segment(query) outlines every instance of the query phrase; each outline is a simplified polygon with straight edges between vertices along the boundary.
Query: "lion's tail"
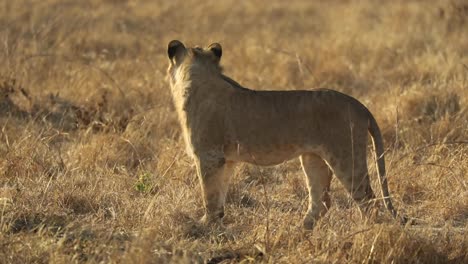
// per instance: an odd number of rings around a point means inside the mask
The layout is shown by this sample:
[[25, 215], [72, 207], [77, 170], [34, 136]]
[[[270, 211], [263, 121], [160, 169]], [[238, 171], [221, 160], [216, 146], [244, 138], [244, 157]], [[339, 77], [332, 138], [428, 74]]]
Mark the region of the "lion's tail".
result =
[[379, 180], [381, 187], [381, 189], [385, 206], [391, 213], [394, 218], [397, 218], [397, 213], [393, 206], [390, 196], [387, 183], [385, 167], [384, 152], [384, 147], [381, 133], [379, 128], [375, 119], [369, 111], [369, 131], [372, 137], [373, 146], [374, 146], [378, 172], [379, 176]]

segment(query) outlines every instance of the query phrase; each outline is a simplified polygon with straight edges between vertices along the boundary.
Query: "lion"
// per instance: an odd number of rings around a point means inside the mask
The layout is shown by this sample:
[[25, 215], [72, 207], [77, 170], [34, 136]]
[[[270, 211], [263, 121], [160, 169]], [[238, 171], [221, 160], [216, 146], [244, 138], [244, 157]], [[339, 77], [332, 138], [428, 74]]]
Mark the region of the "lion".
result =
[[367, 143], [369, 131], [373, 143], [383, 200], [386, 207], [395, 218], [397, 213], [392, 204], [385, 174], [384, 147], [380, 130], [375, 119], [368, 109], [356, 99], [340, 92], [328, 89], [281, 91], [257, 91], [246, 88], [223, 74], [220, 64], [223, 49], [219, 43], [213, 43], [206, 48], [194, 47], [186, 48], [182, 42], [173, 39], [168, 45], [167, 51], [169, 62], [167, 74], [175, 107], [181, 127], [188, 154], [193, 158], [201, 186], [205, 212], [201, 221], [205, 223], [221, 222], [224, 215], [224, 206], [230, 178], [236, 165], [241, 162], [264, 166], [276, 165], [291, 159], [299, 157], [305, 177], [309, 196], [307, 211], [303, 221], [303, 227], [307, 230], [312, 230], [315, 224], [330, 208], [330, 184], [333, 173], [364, 211], [368, 210], [370, 202], [376, 197], [371, 188], [367, 165]]

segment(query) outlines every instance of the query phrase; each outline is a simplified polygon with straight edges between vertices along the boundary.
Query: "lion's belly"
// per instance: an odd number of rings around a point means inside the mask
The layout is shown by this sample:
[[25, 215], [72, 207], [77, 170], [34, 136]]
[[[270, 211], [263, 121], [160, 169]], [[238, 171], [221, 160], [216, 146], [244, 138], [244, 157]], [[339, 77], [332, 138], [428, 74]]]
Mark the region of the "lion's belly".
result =
[[224, 151], [226, 160], [230, 161], [239, 162], [244, 162], [264, 166], [276, 165], [291, 159], [295, 158], [304, 153], [309, 151], [305, 148], [294, 145], [275, 145], [263, 146], [247, 147], [240, 144], [236, 144], [234, 145], [226, 146]]
[[229, 143], [225, 145], [224, 149], [225, 159], [240, 162], [245, 162], [264, 166], [275, 165], [295, 158], [305, 153], [316, 152], [321, 146], [326, 145], [325, 138], [312, 128], [304, 128], [300, 125], [304, 122], [283, 121], [281, 120], [276, 123], [281, 124], [274, 126], [270, 124], [266, 124], [262, 121], [255, 122], [251, 121], [249, 126], [243, 125], [235, 126], [239, 129], [233, 129], [227, 138]]

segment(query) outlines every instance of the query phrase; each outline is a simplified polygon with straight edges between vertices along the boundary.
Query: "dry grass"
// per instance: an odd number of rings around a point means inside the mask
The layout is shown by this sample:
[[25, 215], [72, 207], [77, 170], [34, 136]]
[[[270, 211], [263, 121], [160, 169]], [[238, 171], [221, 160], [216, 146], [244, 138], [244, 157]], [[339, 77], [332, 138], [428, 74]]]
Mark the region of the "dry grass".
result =
[[[0, 263], [63, 263], [76, 262], [165, 263], [222, 262], [325, 263], [467, 263], [468, 193], [468, 77], [468, 3], [461, 1], [297, 1], [200, 1], [86, 0], [17, 0], [0, 2]], [[332, 182], [333, 208], [311, 234], [301, 231], [301, 220], [306, 208], [306, 192], [298, 162], [292, 161], [273, 168], [241, 167], [235, 175], [227, 204], [226, 231], [215, 230], [196, 224], [202, 208], [198, 185], [191, 162], [185, 154], [165, 77], [167, 42], [175, 38], [194, 44], [206, 45], [215, 41], [222, 43], [224, 49], [223, 62], [227, 74], [245, 86], [260, 89], [290, 89], [328, 87], [348, 93], [362, 100], [375, 115], [384, 133], [390, 187], [397, 209], [421, 222], [418, 226], [400, 226], [382, 210], [376, 220], [363, 220], [354, 204], [336, 180]]]

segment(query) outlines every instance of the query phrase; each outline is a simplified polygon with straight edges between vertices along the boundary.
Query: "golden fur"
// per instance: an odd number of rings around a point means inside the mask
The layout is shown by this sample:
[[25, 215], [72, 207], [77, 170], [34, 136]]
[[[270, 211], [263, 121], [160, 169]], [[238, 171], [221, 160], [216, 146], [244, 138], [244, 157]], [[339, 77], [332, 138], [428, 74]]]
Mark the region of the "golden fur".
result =
[[198, 47], [186, 48], [180, 41], [174, 40], [168, 44], [169, 65], [168, 76], [175, 105], [182, 128], [188, 152], [194, 159], [202, 188], [205, 211], [204, 221], [217, 221], [223, 217], [225, 197], [231, 175], [237, 162], [246, 162], [259, 165], [274, 165], [299, 156], [305, 174], [309, 195], [309, 207], [304, 220], [304, 228], [312, 229], [316, 220], [328, 210], [330, 201], [328, 193], [332, 174], [336, 175], [352, 196], [360, 205], [364, 206], [375, 197], [370, 186], [366, 158], [367, 134], [371, 134], [375, 148], [380, 182], [386, 207], [396, 216], [391, 202], [385, 177], [384, 150], [381, 134], [374, 118], [367, 108], [354, 98], [336, 91], [325, 89], [306, 91], [254, 91], [243, 87], [228, 77], [223, 75], [219, 64], [222, 53], [221, 46], [215, 43], [204, 49]]

